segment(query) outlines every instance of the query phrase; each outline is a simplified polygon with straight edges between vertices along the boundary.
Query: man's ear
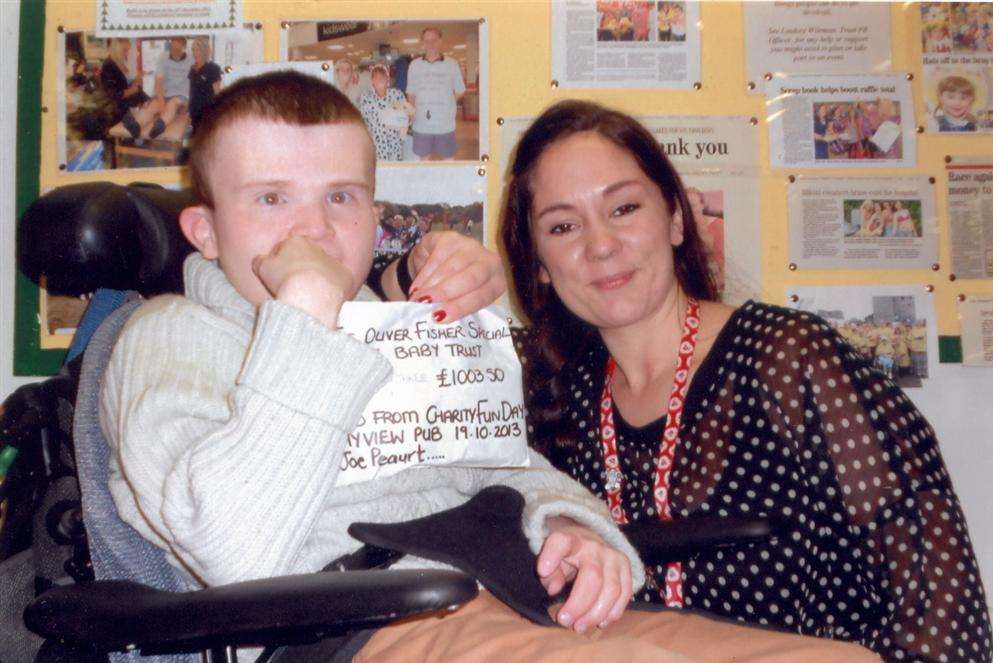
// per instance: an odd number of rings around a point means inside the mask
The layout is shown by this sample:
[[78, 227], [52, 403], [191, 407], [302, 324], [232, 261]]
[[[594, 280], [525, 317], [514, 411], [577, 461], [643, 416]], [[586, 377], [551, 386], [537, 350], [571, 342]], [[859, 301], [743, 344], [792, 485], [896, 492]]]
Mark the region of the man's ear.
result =
[[684, 239], [684, 223], [681, 209], [677, 208], [672, 215], [670, 223], [670, 237], [671, 245], [674, 247], [680, 246]]
[[212, 213], [210, 209], [202, 205], [185, 208], [180, 214], [179, 221], [182, 232], [189, 242], [206, 258], [212, 260], [218, 258], [217, 242], [213, 224]]

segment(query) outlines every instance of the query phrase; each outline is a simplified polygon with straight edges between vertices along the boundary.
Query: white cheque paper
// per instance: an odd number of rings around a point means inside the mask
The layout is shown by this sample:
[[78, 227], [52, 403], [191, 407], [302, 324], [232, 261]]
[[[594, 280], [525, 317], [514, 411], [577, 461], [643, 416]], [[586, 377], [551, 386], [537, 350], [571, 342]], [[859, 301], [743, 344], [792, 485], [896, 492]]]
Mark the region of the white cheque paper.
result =
[[338, 322], [343, 331], [379, 350], [390, 362], [394, 371], [390, 380], [368, 403], [356, 428], [349, 434], [336, 485], [340, 486], [387, 477], [408, 468], [423, 466], [524, 467], [528, 462], [521, 370], [504, 311], [494, 306], [452, 324], [436, 324], [431, 318], [432, 307], [424, 304], [347, 302], [342, 308]]

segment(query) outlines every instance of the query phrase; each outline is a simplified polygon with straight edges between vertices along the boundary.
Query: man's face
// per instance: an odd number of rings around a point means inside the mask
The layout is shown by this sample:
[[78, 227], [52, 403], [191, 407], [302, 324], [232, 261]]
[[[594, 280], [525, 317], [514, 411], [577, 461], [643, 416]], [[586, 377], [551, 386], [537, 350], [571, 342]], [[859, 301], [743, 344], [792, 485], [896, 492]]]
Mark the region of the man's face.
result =
[[172, 39], [170, 42], [170, 54], [173, 59], [181, 59], [185, 56], [186, 50], [186, 41], [183, 39]]
[[442, 38], [438, 32], [432, 29], [427, 29], [422, 36], [422, 42], [426, 55], [433, 59], [440, 54]]
[[235, 289], [250, 303], [257, 305], [271, 296], [252, 269], [253, 258], [268, 255], [288, 237], [301, 236], [319, 245], [329, 256], [342, 263], [351, 274], [354, 288], [347, 296], [353, 297], [365, 280], [372, 262], [377, 217], [374, 206], [374, 156], [372, 144], [364, 127], [355, 123], [298, 126], [251, 117], [240, 119], [221, 128], [213, 140], [206, 166], [207, 176], [215, 207], [196, 207], [205, 217], [204, 236], [189, 238], [207, 259], [216, 259]]

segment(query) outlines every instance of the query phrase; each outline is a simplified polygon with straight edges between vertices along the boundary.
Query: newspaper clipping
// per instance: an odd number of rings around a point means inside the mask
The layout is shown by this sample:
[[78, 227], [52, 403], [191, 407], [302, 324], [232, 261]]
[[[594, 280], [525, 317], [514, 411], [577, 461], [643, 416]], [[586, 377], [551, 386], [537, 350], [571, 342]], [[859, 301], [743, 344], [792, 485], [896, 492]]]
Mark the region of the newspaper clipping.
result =
[[764, 93], [766, 80], [775, 74], [800, 74], [883, 73], [891, 69], [890, 4], [882, 2], [745, 2], [744, 7], [746, 50], [746, 73], [750, 91], [757, 94]]
[[952, 271], [958, 278], [981, 279], [993, 278], [993, 156], [987, 157], [954, 157], [946, 167], [948, 179], [947, 202], [950, 231]]
[[790, 243], [790, 260], [802, 268], [842, 269], [884, 269], [889, 268], [926, 269], [937, 261], [937, 227], [934, 187], [925, 176], [897, 178], [799, 178], [789, 187], [788, 200]]
[[916, 136], [913, 125], [913, 109], [910, 84], [903, 75], [774, 77], [767, 86], [770, 156], [772, 167], [819, 167], [842, 168], [887, 167], [913, 167], [916, 163]]
[[989, 367], [993, 367], [993, 296], [970, 296], [959, 302], [959, 314], [961, 329], [963, 366]]
[[552, 3], [552, 77], [563, 87], [648, 87], [689, 88], [700, 80], [699, 3], [690, 1], [600, 0], [566, 0]]
[[220, 30], [236, 30], [242, 25], [243, 0], [97, 0], [95, 4], [96, 14], [96, 36], [100, 38], [123, 37], [142, 37], [148, 35], [166, 36], [215, 33]]
[[985, 2], [920, 2], [922, 51], [923, 93], [926, 110], [926, 128], [933, 132], [993, 132], [993, 4]]
[[[653, 133], [685, 183], [699, 234], [707, 250], [708, 264], [725, 302], [737, 304], [761, 294], [761, 270], [759, 208], [758, 128], [743, 116], [644, 116], [637, 119]], [[520, 136], [531, 122], [532, 118], [511, 118], [504, 121], [501, 137], [504, 168], [509, 171], [511, 156]]]
[[788, 295], [788, 306], [814, 313], [830, 323], [850, 345], [864, 355], [873, 366], [904, 389], [922, 387], [929, 376], [934, 374], [937, 363], [937, 335], [932, 297], [909, 286], [823, 286], [794, 288]]

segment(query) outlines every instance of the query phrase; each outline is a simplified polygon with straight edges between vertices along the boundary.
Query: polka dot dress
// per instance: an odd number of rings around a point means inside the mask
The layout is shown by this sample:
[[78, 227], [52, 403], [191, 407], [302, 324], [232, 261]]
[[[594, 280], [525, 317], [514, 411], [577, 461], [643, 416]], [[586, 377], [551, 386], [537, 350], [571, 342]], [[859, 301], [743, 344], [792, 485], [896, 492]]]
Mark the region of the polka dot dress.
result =
[[[825, 323], [811, 314], [750, 302], [734, 313], [699, 368], [689, 390], [670, 483], [672, 516], [766, 517], [783, 524], [775, 537], [761, 544], [715, 549], [683, 563], [685, 606], [751, 623], [779, 627], [809, 635], [854, 641], [878, 652], [885, 660], [955, 663], [991, 661], [991, 632], [985, 597], [964, 519], [939, 453], [933, 430], [902, 392], [875, 370]], [[605, 477], [598, 437], [596, 405], [603, 386], [606, 352], [600, 347], [564, 374], [570, 397], [563, 416], [564, 425], [574, 426], [577, 444], [554, 462], [603, 498]], [[664, 419], [637, 429], [626, 424], [615, 409], [620, 460], [627, 477], [622, 498], [630, 520], [657, 518], [652, 498], [653, 472]], [[660, 602], [658, 590], [646, 590], [637, 599]]]
[[377, 161], [402, 161], [403, 147], [404, 136], [396, 129], [386, 125], [382, 120], [382, 112], [401, 106], [405, 100], [404, 94], [396, 88], [389, 87], [384, 98], [378, 97], [374, 91], [368, 91], [359, 99], [359, 109], [375, 145]]

